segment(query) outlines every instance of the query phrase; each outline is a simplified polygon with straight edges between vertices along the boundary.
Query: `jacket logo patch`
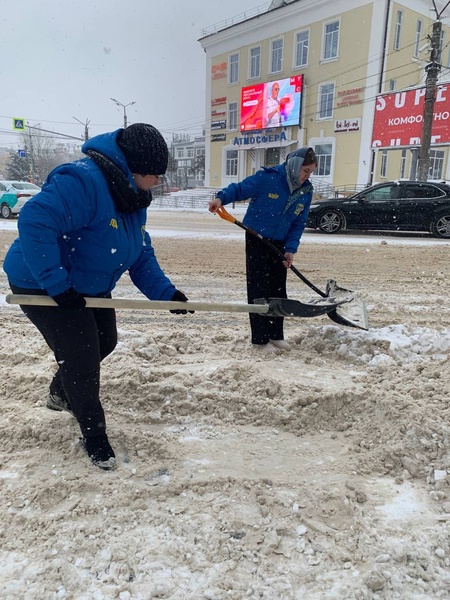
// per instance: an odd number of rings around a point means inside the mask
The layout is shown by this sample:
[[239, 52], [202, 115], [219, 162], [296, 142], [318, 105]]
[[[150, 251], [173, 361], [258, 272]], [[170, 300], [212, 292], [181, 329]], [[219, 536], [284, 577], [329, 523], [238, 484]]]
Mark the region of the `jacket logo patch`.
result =
[[295, 211], [295, 215], [299, 215], [303, 210], [304, 209], [304, 205], [302, 204], [298, 204]]
[[279, 197], [279, 195], [274, 193], [269, 193], [268, 196], [270, 199], [278, 199]]
[[118, 229], [118, 223], [116, 219], [114, 218], [112, 218], [109, 225], [110, 226], [116, 229]]

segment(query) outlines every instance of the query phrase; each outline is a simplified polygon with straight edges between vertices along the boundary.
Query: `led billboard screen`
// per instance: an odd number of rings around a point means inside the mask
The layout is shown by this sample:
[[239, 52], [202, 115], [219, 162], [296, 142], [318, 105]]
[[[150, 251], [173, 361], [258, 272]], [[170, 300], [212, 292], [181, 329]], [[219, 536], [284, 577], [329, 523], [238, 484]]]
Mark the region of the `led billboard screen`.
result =
[[249, 131], [282, 126], [300, 126], [301, 110], [303, 87], [303, 75], [297, 75], [292, 77], [271, 82], [252, 85], [242, 88], [241, 95], [241, 116], [240, 127], [241, 131]]

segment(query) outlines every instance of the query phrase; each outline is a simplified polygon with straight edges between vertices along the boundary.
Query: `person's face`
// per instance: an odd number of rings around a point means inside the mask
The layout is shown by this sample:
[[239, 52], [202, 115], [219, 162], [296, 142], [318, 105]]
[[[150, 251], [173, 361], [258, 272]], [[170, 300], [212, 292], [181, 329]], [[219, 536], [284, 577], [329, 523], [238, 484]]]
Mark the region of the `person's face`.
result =
[[314, 171], [317, 165], [315, 164], [310, 164], [312, 165], [302, 166], [300, 169], [298, 177], [298, 183], [301, 184], [307, 180]]
[[272, 98], [276, 98], [278, 95], [280, 88], [278, 83], [275, 83], [272, 87]]
[[159, 181], [159, 176], [155, 175], [149, 175], [134, 174], [133, 172], [133, 177], [137, 187], [141, 190], [148, 191], [152, 187], [158, 185]]

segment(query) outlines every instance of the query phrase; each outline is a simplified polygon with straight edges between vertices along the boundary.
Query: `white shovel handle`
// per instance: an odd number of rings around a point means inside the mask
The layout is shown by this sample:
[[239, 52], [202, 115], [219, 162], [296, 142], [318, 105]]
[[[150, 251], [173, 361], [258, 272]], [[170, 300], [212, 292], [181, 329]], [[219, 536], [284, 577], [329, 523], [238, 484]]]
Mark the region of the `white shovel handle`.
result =
[[[269, 310], [269, 305], [224, 303], [200, 302], [156, 301], [141, 299], [119, 298], [94, 298], [86, 297], [86, 307], [91, 308], [137, 309], [144, 310], [187, 310], [213, 312], [237, 312], [266, 314]], [[35, 295], [10, 294], [5, 297], [7, 304], [48, 306], [57, 306], [56, 302], [50, 297], [45, 295]]]

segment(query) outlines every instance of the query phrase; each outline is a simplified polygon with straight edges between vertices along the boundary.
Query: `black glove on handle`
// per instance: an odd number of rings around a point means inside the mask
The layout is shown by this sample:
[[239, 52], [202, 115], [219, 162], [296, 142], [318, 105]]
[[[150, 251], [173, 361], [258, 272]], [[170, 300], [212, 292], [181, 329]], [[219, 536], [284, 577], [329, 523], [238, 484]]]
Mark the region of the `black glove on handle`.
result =
[[[189, 300], [188, 299], [184, 293], [178, 290], [176, 290], [171, 299], [171, 301], [183, 302], [187, 302]], [[187, 312], [194, 314], [195, 311], [190, 310], [176, 309], [174, 310], [170, 310], [171, 313], [176, 314], [187, 314]]]
[[63, 309], [70, 309], [72, 310], [85, 308], [86, 304], [85, 298], [73, 288], [69, 288], [63, 292], [52, 297], [59, 307]]

